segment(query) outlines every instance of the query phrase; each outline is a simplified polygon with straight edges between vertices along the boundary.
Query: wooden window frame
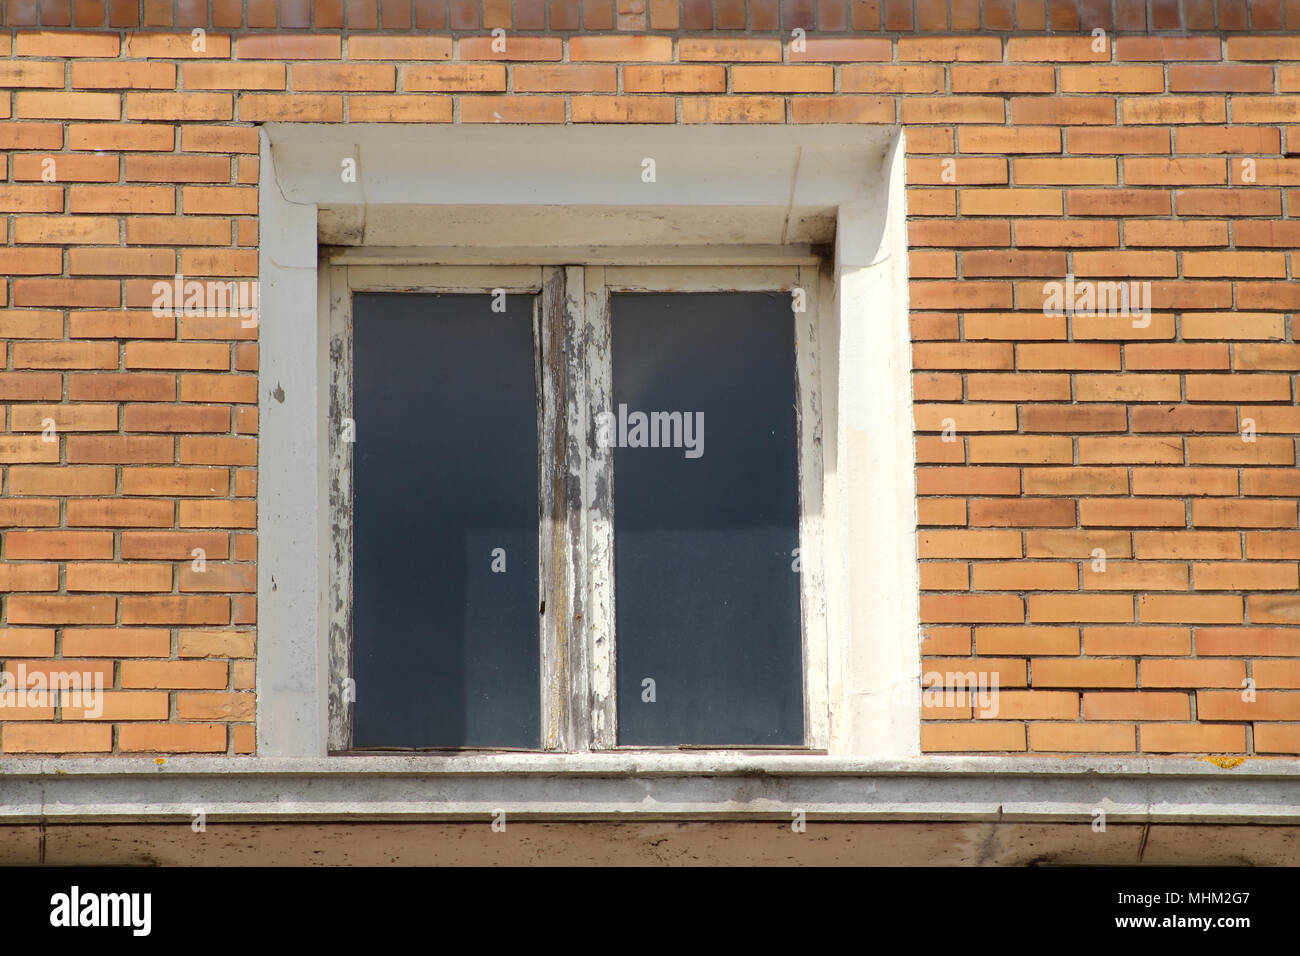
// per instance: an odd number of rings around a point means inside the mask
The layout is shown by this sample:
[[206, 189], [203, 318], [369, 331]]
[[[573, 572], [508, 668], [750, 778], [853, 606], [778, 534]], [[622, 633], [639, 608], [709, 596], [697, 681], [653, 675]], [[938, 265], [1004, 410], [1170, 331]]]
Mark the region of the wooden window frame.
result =
[[[350, 250], [322, 251], [329, 361], [328, 420], [328, 742], [330, 754], [375, 753], [351, 747], [352, 717], [347, 690], [352, 661], [352, 578], [351, 444], [341, 439], [343, 421], [352, 417], [352, 296], [359, 292], [535, 294], [534, 339], [539, 395], [539, 582], [542, 753], [645, 750], [790, 751], [824, 754], [830, 738], [824, 508], [823, 411], [821, 356], [825, 311], [817, 304], [825, 265], [805, 248], [711, 255], [705, 265], [632, 265], [633, 255], [588, 250], [583, 264], [429, 264], [426, 253], [413, 253], [407, 262], [389, 252], [382, 264], [368, 264]], [[801, 288], [803, 311], [795, 314], [801, 614], [805, 740], [798, 746], [719, 747], [619, 745], [617, 741], [613, 455], [596, 441], [596, 415], [612, 410], [609, 295], [618, 292], [788, 292]], [[420, 752], [494, 753], [505, 748], [420, 748]]]

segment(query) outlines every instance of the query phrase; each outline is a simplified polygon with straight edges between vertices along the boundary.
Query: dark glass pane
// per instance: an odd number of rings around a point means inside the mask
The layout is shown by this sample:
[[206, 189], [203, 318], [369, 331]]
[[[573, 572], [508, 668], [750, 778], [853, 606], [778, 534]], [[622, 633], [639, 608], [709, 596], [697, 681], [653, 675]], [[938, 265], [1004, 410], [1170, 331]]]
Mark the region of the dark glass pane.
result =
[[355, 446], [354, 451], [354, 666], [357, 696], [354, 713], [354, 746], [492, 746], [536, 748], [540, 737], [538, 558], [537, 414], [531, 295], [507, 296], [505, 313], [491, 311], [491, 295], [357, 294], [353, 309]]
[[[623, 744], [796, 745], [804, 742], [799, 574], [793, 569], [798, 539], [797, 423], [793, 316], [788, 293], [637, 294], [611, 296], [614, 417], [606, 437], [614, 447], [615, 584], [619, 741]], [[661, 447], [637, 447], [638, 412], [648, 416], [644, 439]], [[678, 432], [675, 418], [654, 420], [652, 412], [682, 412]], [[647, 702], [647, 679], [654, 680], [654, 702]]]

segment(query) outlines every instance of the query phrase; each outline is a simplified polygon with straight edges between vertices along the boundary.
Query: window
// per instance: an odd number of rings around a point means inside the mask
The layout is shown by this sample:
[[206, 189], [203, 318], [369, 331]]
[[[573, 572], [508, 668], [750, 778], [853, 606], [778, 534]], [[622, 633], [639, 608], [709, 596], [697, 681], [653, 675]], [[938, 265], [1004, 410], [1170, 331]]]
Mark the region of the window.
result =
[[816, 263], [755, 267], [509, 266], [329, 266], [331, 547], [330, 748], [333, 752], [405, 749], [609, 750], [621, 747], [824, 748], [827, 718], [821, 524], [822, 479]]
[[[538, 569], [536, 614], [540, 727], [535, 747], [558, 754], [655, 745], [619, 743], [619, 712], [640, 701], [618, 693], [618, 629], [625, 654], [636, 641], [617, 617], [614, 522], [619, 518], [618, 458], [643, 456], [637, 448], [591, 448], [597, 413], [615, 412], [612, 346], [621, 294], [785, 293], [797, 284], [808, 292], [807, 313], [791, 313], [796, 343], [803, 749], [857, 757], [905, 757], [919, 753], [920, 668], [904, 176], [905, 147], [901, 130], [875, 126], [484, 126], [366, 125], [366, 156], [355, 182], [340, 182], [336, 157], [355, 149], [355, 124], [263, 124], [259, 171], [259, 403], [257, 742], [258, 757], [318, 758], [354, 749], [352, 706], [377, 692], [353, 672], [352, 560], [351, 459], [338, 463], [337, 421], [351, 416], [361, 437], [374, 435], [353, 415], [351, 382], [341, 390], [337, 370], [352, 369], [351, 339], [329, 333], [361, 293], [484, 297], [500, 286], [537, 299], [533, 419], [542, 414], [536, 452]], [[694, 766], [692, 755], [660, 753], [655, 766]], [[704, 465], [712, 464], [717, 430], [706, 417]], [[659, 673], [655, 706], [678, 702]], [[464, 756], [455, 765], [499, 767], [503, 759]], [[644, 157], [656, 158], [657, 182], [642, 181]], [[699, 725], [696, 740], [722, 739]]]

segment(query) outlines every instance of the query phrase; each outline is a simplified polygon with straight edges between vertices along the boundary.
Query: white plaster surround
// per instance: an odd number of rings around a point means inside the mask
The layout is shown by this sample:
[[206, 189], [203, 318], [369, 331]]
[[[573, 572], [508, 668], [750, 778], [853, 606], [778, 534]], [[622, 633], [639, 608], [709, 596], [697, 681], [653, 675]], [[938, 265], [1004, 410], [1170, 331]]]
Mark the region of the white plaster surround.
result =
[[[320, 243], [347, 245], [368, 262], [410, 261], [413, 247], [426, 247], [423, 262], [576, 263], [598, 260], [688, 265], [800, 260], [820, 250], [834, 261], [821, 282], [821, 368], [824, 408], [826, 614], [829, 636], [830, 741], [827, 770], [840, 758], [919, 759], [920, 675], [915, 487], [902, 132], [897, 128], [849, 126], [775, 127], [459, 127], [269, 124], [261, 129], [258, 570], [258, 758], [322, 758], [327, 754], [329, 515], [326, 483], [329, 358], [321, 321]], [[347, 158], [356, 160], [356, 182], [345, 182], [340, 169]], [[655, 182], [641, 180], [645, 158], [655, 160]], [[753, 767], [762, 757], [735, 754], [736, 767]], [[566, 770], [565, 754], [535, 756]], [[661, 762], [694, 757], [661, 753]]]

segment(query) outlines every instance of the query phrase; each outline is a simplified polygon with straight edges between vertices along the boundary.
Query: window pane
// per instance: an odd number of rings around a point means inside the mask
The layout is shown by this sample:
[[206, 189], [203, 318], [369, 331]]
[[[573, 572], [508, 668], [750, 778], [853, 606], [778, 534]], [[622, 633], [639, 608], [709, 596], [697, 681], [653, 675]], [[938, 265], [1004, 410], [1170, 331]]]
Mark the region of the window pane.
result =
[[[795, 745], [804, 742], [799, 573], [793, 568], [798, 540], [797, 423], [793, 316], [788, 293], [637, 294], [611, 296], [614, 410], [606, 438], [614, 447], [615, 589], [619, 740], [620, 744]], [[648, 702], [646, 679], [653, 680], [654, 702]]]
[[536, 748], [540, 738], [537, 413], [531, 295], [507, 295], [505, 313], [491, 311], [491, 295], [357, 294], [353, 311], [354, 387], [354, 667], [357, 695], [354, 712], [354, 746], [499, 746]]

